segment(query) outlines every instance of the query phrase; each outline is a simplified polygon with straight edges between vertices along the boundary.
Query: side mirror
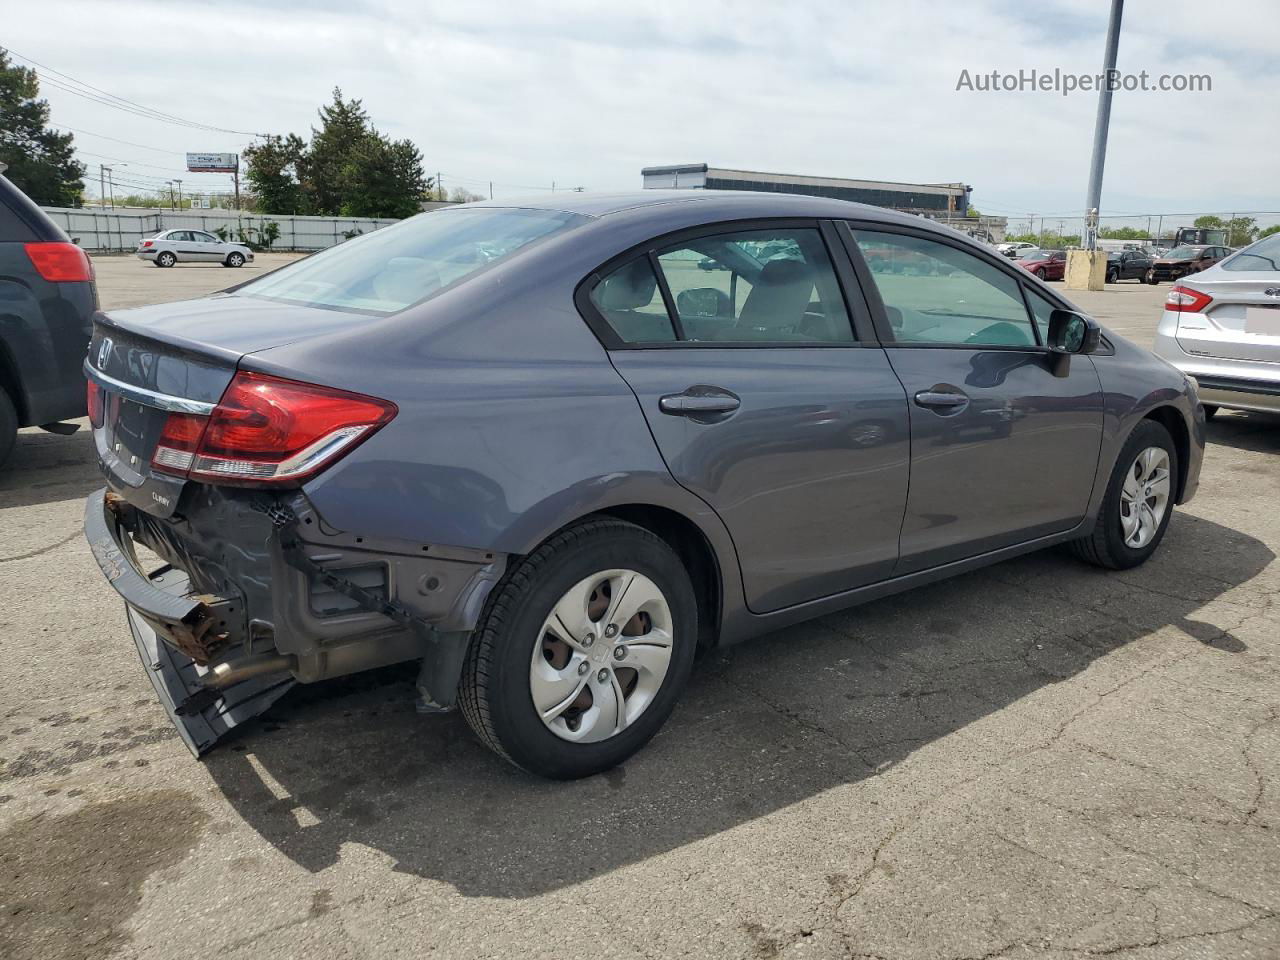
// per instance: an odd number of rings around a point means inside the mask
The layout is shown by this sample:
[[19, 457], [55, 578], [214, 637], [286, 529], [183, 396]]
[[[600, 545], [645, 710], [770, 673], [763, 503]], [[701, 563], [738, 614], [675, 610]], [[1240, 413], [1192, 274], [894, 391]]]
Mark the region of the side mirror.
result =
[[1051, 352], [1059, 354], [1089, 354], [1097, 351], [1101, 338], [1100, 326], [1093, 319], [1077, 312], [1055, 309], [1050, 316], [1047, 346]]

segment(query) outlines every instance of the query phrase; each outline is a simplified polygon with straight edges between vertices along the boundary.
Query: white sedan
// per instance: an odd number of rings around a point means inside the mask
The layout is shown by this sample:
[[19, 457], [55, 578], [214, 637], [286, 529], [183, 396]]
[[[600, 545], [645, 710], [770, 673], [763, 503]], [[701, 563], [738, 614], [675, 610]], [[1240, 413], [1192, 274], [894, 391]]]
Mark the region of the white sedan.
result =
[[178, 229], [161, 232], [152, 238], [140, 240], [135, 253], [139, 258], [153, 262], [157, 267], [171, 267], [180, 262], [218, 262], [227, 267], [239, 267], [254, 260], [254, 254], [248, 246], [240, 243], [220, 240], [214, 235], [202, 231]]

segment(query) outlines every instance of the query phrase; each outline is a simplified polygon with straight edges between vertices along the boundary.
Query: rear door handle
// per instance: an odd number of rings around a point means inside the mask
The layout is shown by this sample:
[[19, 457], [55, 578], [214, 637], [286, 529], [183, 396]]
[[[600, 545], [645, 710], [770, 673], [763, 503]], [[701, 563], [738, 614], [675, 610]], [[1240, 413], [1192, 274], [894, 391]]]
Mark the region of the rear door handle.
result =
[[659, 398], [659, 410], [665, 414], [697, 418], [731, 413], [739, 409], [741, 402], [737, 396], [721, 388], [693, 387], [683, 393], [668, 395]]
[[956, 410], [969, 404], [969, 399], [966, 395], [959, 393], [925, 390], [916, 393], [914, 398], [916, 403], [923, 407], [939, 410]]

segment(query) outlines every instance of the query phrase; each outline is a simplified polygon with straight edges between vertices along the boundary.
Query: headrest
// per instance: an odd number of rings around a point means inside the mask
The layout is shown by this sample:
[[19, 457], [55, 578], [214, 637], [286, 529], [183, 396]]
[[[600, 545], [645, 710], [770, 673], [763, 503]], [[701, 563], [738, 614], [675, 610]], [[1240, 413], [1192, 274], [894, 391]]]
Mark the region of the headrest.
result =
[[775, 259], [765, 263], [759, 278], [759, 285], [772, 286], [794, 283], [807, 282], [812, 287], [812, 278], [809, 266], [801, 261], [790, 259]]
[[656, 286], [656, 278], [647, 259], [637, 259], [617, 270], [604, 280], [596, 294], [596, 301], [602, 310], [630, 310], [648, 305], [653, 299]]

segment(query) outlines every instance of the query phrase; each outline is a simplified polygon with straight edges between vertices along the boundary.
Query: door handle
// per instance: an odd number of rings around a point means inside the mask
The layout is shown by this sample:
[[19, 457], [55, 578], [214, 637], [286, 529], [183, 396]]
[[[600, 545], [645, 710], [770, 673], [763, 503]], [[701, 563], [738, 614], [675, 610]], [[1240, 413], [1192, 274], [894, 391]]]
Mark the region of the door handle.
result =
[[923, 407], [938, 410], [956, 410], [968, 405], [969, 399], [966, 395], [959, 393], [945, 392], [933, 390], [918, 391], [914, 398], [916, 403]]
[[659, 408], [662, 413], [677, 416], [700, 417], [731, 413], [740, 408], [740, 400], [736, 395], [718, 388], [692, 388], [682, 393], [663, 396], [659, 400]]

